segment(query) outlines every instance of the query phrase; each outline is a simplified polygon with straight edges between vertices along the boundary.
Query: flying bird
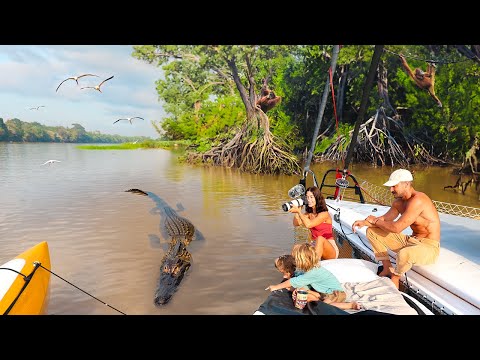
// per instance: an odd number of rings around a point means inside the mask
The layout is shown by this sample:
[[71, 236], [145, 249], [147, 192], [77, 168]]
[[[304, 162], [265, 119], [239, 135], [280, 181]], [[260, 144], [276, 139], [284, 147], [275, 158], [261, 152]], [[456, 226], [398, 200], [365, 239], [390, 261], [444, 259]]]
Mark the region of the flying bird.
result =
[[139, 119], [144, 120], [143, 118], [139, 117], [131, 117], [127, 118], [121, 118], [113, 122], [113, 124], [114, 124], [119, 121], [124, 120], [129, 121], [132, 125], [132, 119]]
[[102, 85], [104, 83], [109, 80], [113, 78], [115, 76], [112, 76], [104, 80], [98, 85], [91, 87], [93, 86], [83, 87], [79, 88], [82, 89], [91, 88], [96, 90], [100, 92], [103, 92], [100, 89], [100, 88]]
[[31, 107], [30, 110], [39, 110], [40, 107], [46, 107], [42, 105], [39, 106], [35, 107]]
[[49, 165], [54, 163], [57, 162], [62, 162], [58, 160], [49, 160], [44, 163], [40, 165], [43, 165], [41, 166], [45, 165], [49, 164]]
[[58, 86], [56, 90], [56, 92], [57, 92], [59, 88], [65, 81], [70, 80], [75, 80], [77, 84], [78, 85], [79, 85], [78, 80], [79, 79], [82, 77], [89, 76], [94, 76], [99, 77], [98, 75], [90, 74], [84, 74], [77, 76], [73, 76], [66, 79], [61, 82]]

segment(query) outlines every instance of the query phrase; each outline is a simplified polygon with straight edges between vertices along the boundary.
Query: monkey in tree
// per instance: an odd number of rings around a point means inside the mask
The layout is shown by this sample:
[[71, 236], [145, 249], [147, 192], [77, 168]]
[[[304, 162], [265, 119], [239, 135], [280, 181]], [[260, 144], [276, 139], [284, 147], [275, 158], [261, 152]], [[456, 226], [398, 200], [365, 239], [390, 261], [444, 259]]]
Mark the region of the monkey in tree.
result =
[[256, 105], [256, 106], [261, 108], [261, 110], [265, 113], [270, 110], [275, 106], [281, 101], [281, 97], [280, 96], [276, 96], [274, 92], [268, 88], [267, 82], [267, 78], [263, 80], [263, 85], [261, 89], [261, 97], [257, 100]]
[[435, 94], [434, 86], [435, 84], [435, 70], [436, 64], [428, 62], [427, 71], [425, 72], [419, 68], [416, 68], [414, 72], [409, 66], [404, 56], [400, 54], [400, 58], [403, 66], [411, 78], [415, 81], [416, 85], [422, 89], [427, 90], [430, 95], [437, 103], [439, 107], [442, 107], [442, 104], [440, 100]]

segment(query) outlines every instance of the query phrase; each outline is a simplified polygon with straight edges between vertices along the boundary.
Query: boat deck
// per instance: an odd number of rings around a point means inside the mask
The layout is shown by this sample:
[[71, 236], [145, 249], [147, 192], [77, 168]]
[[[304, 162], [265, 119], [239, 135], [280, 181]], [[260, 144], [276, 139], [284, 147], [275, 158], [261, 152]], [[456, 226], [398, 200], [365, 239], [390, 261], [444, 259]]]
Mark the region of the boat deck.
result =
[[[480, 314], [480, 244], [479, 240], [480, 226], [480, 221], [455, 215], [440, 213], [441, 227], [441, 246], [439, 258], [434, 265], [416, 265], [401, 278], [402, 283], [432, 306], [447, 314]], [[389, 207], [387, 206], [344, 201], [327, 200], [330, 213], [334, 219], [333, 226], [337, 233], [348, 240], [350, 244], [373, 259], [373, 253], [366, 237], [366, 227], [359, 229], [353, 234], [351, 226], [355, 220], [363, 219], [370, 215], [378, 216], [385, 213]], [[389, 252], [393, 263], [395, 263], [395, 253]], [[403, 232], [411, 235], [410, 227]]]

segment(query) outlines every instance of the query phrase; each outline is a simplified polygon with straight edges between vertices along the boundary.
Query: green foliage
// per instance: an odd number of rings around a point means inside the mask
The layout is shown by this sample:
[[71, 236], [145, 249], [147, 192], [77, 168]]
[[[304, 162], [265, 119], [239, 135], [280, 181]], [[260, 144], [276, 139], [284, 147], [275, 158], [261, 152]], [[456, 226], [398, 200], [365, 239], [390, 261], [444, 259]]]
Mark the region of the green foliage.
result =
[[73, 128], [67, 128], [60, 126], [46, 126], [36, 122], [31, 123], [22, 121], [16, 118], [8, 120], [4, 123], [0, 117], [0, 141], [25, 142], [53, 142], [76, 143], [119, 143], [123, 142], [145, 140], [150, 138], [144, 137], [126, 137], [118, 135], [102, 134], [98, 132], [88, 132], [79, 124], [73, 124]]
[[417, 87], [402, 68], [398, 67], [395, 80], [393, 87], [399, 87], [394, 98], [400, 107], [409, 109], [403, 118], [407, 132], [423, 140], [432, 153], [454, 161], [460, 161], [472, 144], [476, 130], [480, 127], [480, 119], [478, 115], [480, 108], [480, 90], [479, 64], [459, 55], [457, 51], [449, 51], [447, 46], [437, 46], [437, 52], [432, 53], [424, 46], [410, 46], [405, 49], [405, 54], [413, 56], [407, 60], [412, 69], [418, 67], [426, 71], [426, 62], [418, 59], [441, 59], [437, 64], [435, 82], [435, 92], [442, 102], [443, 107], [439, 108], [427, 92]]
[[[331, 146], [338, 138], [342, 137], [347, 139], [346, 147], [350, 143], [350, 133], [353, 132], [354, 125], [346, 124], [339, 124], [337, 131], [330, 137], [326, 137], [322, 138], [320, 142], [318, 140], [313, 154], [321, 154]], [[342, 150], [345, 151], [348, 149], [346, 148]]]
[[303, 146], [304, 140], [302, 136], [300, 135], [300, 131], [297, 124], [293, 124], [288, 116], [282, 110], [278, 109], [273, 109], [271, 112], [269, 117], [270, 121], [270, 125], [272, 133], [280, 140], [281, 139], [288, 148], [292, 149], [299, 149]]
[[3, 120], [3, 118], [0, 118], [0, 141], [7, 141], [8, 139], [9, 133], [8, 129]]
[[336, 139], [333, 137], [325, 137], [318, 141], [317, 140], [316, 145], [314, 150], [314, 154], [322, 154], [327, 149], [334, 143]]
[[201, 138], [208, 138], [212, 139], [218, 136], [218, 135], [227, 133], [232, 126], [238, 126], [242, 124], [245, 119], [245, 109], [242, 102], [238, 96], [223, 96], [211, 101], [206, 101], [200, 110], [198, 116], [197, 126], [198, 130], [198, 136]]
[[[174, 46], [156, 45], [154, 46], [135, 46], [133, 56], [142, 60], [161, 66], [164, 71], [164, 77], [156, 82], [158, 94], [168, 115], [163, 121], [162, 127], [165, 132], [165, 136], [170, 139], [189, 139], [204, 144], [207, 137], [211, 139], [225, 133], [225, 129], [234, 125], [239, 125], [246, 120], [246, 106], [240, 96], [239, 86], [248, 87], [249, 81], [254, 76], [256, 83], [261, 84], [262, 78], [269, 78], [269, 85], [275, 84], [278, 74], [275, 70], [291, 59], [288, 55], [295, 46], [283, 45], [262, 46], [252, 45], [183, 45]], [[242, 84], [234, 83], [232, 76], [232, 67]], [[245, 60], [250, 59], [249, 63]]]
[[198, 105], [198, 111], [190, 111], [182, 113], [178, 118], [165, 118], [161, 124], [167, 138], [173, 140], [185, 139], [200, 143], [210, 142], [218, 136], [228, 133], [228, 129], [233, 126], [239, 126], [245, 119], [245, 110], [242, 101], [236, 96], [223, 96], [213, 99], [204, 101]]
[[[157, 81], [157, 90], [163, 106], [168, 115], [161, 125], [166, 139], [174, 140], [187, 139], [195, 143], [199, 150], [209, 149], [215, 139], [232, 137], [237, 126], [245, 120], [246, 114], [237, 86], [233, 81], [228, 61], [233, 61], [237, 66], [239, 78], [243, 86], [248, 86], [249, 65], [258, 88], [253, 89], [258, 92], [263, 78], [269, 77], [269, 85], [283, 101], [268, 113], [272, 133], [295, 152], [300, 152], [310, 146], [330, 65], [333, 45], [159, 45], [155, 46], [136, 46], [133, 56], [162, 67], [165, 77]], [[379, 107], [383, 106], [389, 117], [396, 115], [393, 111], [398, 111], [405, 135], [424, 145], [433, 155], [455, 160], [461, 159], [472, 144], [475, 135], [480, 129], [480, 65], [460, 54], [452, 45], [386, 45], [380, 61], [387, 72], [388, 100], [395, 110], [388, 107], [375, 85], [370, 94], [366, 112], [366, 118], [373, 116]], [[330, 92], [319, 132], [321, 141], [317, 141], [315, 153], [323, 151], [335, 140], [339, 132], [349, 138], [348, 132], [356, 122], [364, 85], [375, 45], [343, 45], [340, 51], [333, 80], [335, 103]], [[405, 55], [412, 69], [416, 67], [426, 70], [427, 60], [437, 61], [435, 92], [444, 105], [440, 109], [427, 92], [417, 87], [401, 66], [399, 54]], [[15, 136], [20, 136], [22, 129], [15, 127]], [[245, 57], [251, 60], [251, 64], [246, 64]], [[259, 135], [251, 132], [252, 139]]]
[[80, 145], [76, 148], [87, 150], [133, 150], [143, 148], [148, 148], [152, 149], [157, 148], [165, 149], [169, 150], [179, 148], [185, 148], [192, 143], [189, 141], [160, 141], [149, 140], [139, 143], [124, 143], [120, 144], [98, 145]]

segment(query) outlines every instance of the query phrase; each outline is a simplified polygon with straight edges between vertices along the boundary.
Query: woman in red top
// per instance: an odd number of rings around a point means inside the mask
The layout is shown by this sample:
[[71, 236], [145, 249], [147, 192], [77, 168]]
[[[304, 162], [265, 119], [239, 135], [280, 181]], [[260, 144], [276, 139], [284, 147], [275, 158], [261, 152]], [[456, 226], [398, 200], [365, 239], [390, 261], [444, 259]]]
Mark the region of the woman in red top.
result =
[[293, 225], [298, 226], [303, 225], [310, 230], [311, 238], [315, 246], [315, 249], [318, 255], [321, 260], [334, 259], [338, 258], [339, 250], [334, 238], [332, 230], [332, 219], [329, 213], [325, 200], [318, 187], [313, 186], [306, 189], [306, 213], [302, 213], [301, 207], [293, 206], [290, 208], [289, 212], [294, 213]]

